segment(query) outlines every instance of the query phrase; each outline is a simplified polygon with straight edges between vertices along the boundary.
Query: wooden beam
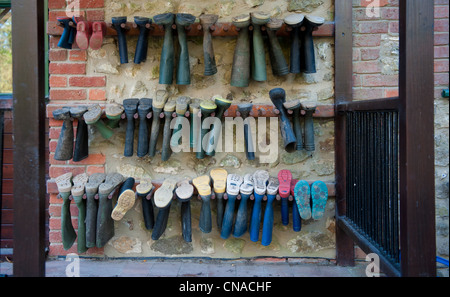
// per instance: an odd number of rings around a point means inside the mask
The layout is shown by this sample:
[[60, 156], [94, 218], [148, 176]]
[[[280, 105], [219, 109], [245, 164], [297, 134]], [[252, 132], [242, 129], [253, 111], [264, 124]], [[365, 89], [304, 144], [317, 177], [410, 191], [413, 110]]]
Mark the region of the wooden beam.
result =
[[[353, 28], [352, 19], [352, 1], [335, 1], [335, 21], [336, 25], [335, 38], [335, 105], [352, 101], [353, 75], [352, 59], [353, 43], [352, 32]], [[347, 163], [346, 130], [346, 118], [345, 113], [338, 113], [338, 109], [336, 109], [335, 116], [335, 155], [336, 177], [336, 219], [346, 214], [346, 169]], [[340, 226], [336, 223], [336, 260], [338, 265], [345, 266], [354, 266], [354, 245], [353, 241]]]
[[431, 276], [436, 276], [435, 206], [434, 136], [434, 71], [433, 67], [434, 59], [434, 1], [412, 0], [400, 0], [400, 70], [399, 91], [401, 106], [399, 111], [400, 127], [400, 227], [401, 265], [402, 275], [410, 277]]
[[[211, 35], [224, 37], [237, 36], [238, 32], [235, 26], [230, 23], [222, 23], [218, 22], [213, 28]], [[330, 37], [334, 36], [334, 22], [327, 22], [314, 31], [312, 36], [321, 37]], [[47, 34], [57, 36], [61, 35], [63, 31], [63, 28], [59, 26], [57, 21], [49, 21], [47, 24]], [[187, 27], [187, 36], [203, 36], [201, 25], [197, 24]], [[161, 25], [152, 24], [149, 32], [150, 36], [164, 36], [164, 31]], [[135, 36], [139, 35], [139, 29], [135, 27], [133, 22], [127, 22], [126, 26], [129, 28], [126, 35]], [[290, 33], [290, 28], [284, 24], [281, 29], [277, 31], [277, 35], [280, 36], [289, 37]], [[107, 29], [106, 36], [117, 36], [116, 30], [111, 27], [111, 23], [107, 23]], [[176, 24], [172, 26], [176, 29]]]
[[45, 53], [44, 46], [45, 40], [44, 1], [14, 0], [12, 4], [12, 44], [13, 66], [13, 116], [14, 138], [14, 259], [14, 276], [45, 276], [45, 201], [46, 193], [45, 170], [45, 71]]
[[[255, 117], [278, 117], [278, 114], [276, 113], [275, 106], [271, 104], [254, 104], [252, 110], [251, 116]], [[313, 113], [313, 117], [318, 118], [334, 118], [334, 105], [318, 105], [314, 114]], [[47, 117], [49, 118], [53, 118], [52, 112], [65, 106], [75, 106], [78, 104], [48, 104], [46, 109]], [[237, 117], [237, 105], [232, 104], [226, 112], [225, 111], [224, 117]], [[105, 104], [100, 105], [102, 109], [106, 108]]]

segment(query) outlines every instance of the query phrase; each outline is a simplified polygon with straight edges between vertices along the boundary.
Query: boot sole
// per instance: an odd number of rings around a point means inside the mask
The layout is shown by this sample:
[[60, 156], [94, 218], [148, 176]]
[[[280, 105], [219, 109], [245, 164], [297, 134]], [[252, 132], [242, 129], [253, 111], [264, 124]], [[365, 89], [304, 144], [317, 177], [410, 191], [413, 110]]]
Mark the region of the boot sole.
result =
[[318, 220], [322, 218], [324, 213], [326, 204], [328, 199], [328, 191], [327, 187], [325, 183], [321, 181], [315, 181], [311, 187], [312, 209], [312, 217], [314, 220]]
[[213, 180], [214, 190], [217, 193], [223, 193], [225, 192], [227, 179], [228, 173], [225, 169], [213, 169], [212, 171], [211, 169], [210, 175]]
[[279, 185], [279, 193], [282, 199], [283, 198], [288, 198], [290, 193], [291, 182], [292, 176], [291, 172], [288, 170], [282, 170], [278, 173]]
[[192, 183], [196, 188], [199, 194], [203, 196], [212, 194], [211, 193], [211, 188], [209, 184], [210, 183], [210, 179], [209, 176], [205, 175], [196, 178], [192, 180]]
[[117, 220], [115, 221], [121, 220], [128, 210], [129, 210], [134, 206], [135, 200], [135, 192], [129, 189], [127, 190], [126, 190], [118, 197], [117, 204], [113, 210], [111, 215], [112, 219]]
[[294, 189], [294, 193], [295, 193], [294, 197], [296, 201], [300, 216], [302, 219], [307, 220], [311, 218], [310, 191], [310, 187], [308, 183], [308, 182], [301, 180], [296, 185]]
[[176, 185], [176, 180], [170, 178], [165, 180], [159, 189], [155, 191], [154, 198], [155, 205], [159, 208], [163, 208], [169, 204], [173, 197], [173, 192]]

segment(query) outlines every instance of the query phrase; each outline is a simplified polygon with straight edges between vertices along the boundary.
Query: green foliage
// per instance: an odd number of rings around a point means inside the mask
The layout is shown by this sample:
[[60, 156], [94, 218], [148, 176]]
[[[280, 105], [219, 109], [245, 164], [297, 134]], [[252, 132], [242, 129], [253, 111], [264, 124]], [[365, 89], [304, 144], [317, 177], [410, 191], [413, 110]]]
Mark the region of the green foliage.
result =
[[12, 93], [12, 65], [11, 42], [11, 18], [8, 18], [5, 22], [3, 19], [0, 23], [0, 93]]

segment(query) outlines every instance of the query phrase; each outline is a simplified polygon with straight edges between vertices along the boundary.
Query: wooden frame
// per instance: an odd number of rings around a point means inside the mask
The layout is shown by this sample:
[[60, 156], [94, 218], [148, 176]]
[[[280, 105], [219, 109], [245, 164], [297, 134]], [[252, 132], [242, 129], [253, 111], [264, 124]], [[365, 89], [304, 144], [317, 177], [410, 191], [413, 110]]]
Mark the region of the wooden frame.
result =
[[[436, 252], [435, 237], [434, 143], [433, 66], [434, 51], [433, 47], [434, 1], [400, 0], [400, 65], [399, 98], [385, 98], [360, 102], [353, 102], [352, 89], [353, 76], [352, 63], [352, 1], [336, 1], [335, 68], [337, 73], [335, 82], [336, 94], [335, 110], [336, 118], [335, 132], [336, 142], [336, 217], [337, 221], [336, 234], [337, 264], [343, 266], [354, 265], [354, 242], [367, 253], [377, 253], [380, 257], [382, 271], [393, 276], [435, 276], [436, 272], [435, 256]], [[400, 240], [401, 252], [400, 269], [388, 261], [377, 248], [346, 219], [346, 134], [345, 111], [369, 111], [371, 110], [398, 110], [400, 119]]]
[[13, 118], [14, 140], [14, 246], [13, 254], [14, 262], [14, 276], [45, 276], [45, 200], [46, 194], [45, 171], [45, 77], [45, 55], [44, 46], [45, 42], [44, 1], [14, 0], [12, 4], [12, 13], [13, 25], [12, 29], [13, 75]]

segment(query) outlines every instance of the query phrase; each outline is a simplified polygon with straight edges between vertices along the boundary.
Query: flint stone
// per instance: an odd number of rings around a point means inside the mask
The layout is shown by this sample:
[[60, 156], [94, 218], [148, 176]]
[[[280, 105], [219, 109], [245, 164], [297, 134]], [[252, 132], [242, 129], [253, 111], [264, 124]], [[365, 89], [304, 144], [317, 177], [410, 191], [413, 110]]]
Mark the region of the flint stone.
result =
[[264, 0], [245, 0], [245, 2], [248, 6], [252, 8], [264, 4]]
[[292, 239], [287, 242], [287, 247], [291, 252], [296, 253], [300, 252], [305, 253], [310, 253], [319, 251], [325, 249], [334, 248], [335, 246], [334, 239], [327, 235], [316, 231], [317, 232], [304, 233]]
[[166, 238], [161, 238], [153, 243], [150, 248], [155, 251], [168, 255], [175, 255], [188, 254], [192, 252], [193, 248], [192, 243], [185, 242], [181, 235], [177, 235], [172, 237]]
[[245, 241], [244, 239], [236, 238], [229, 238], [231, 239], [227, 239], [224, 243], [224, 247], [229, 251], [235, 254], [241, 254], [243, 249], [245, 245]]
[[287, 11], [298, 11], [310, 13], [311, 12], [315, 9], [323, 4], [324, 2], [320, 0], [291, 0], [288, 5]]
[[241, 164], [240, 160], [235, 156], [233, 155], [227, 155], [226, 157], [221, 160], [219, 165], [222, 167], [230, 167], [239, 168]]
[[213, 254], [215, 251], [214, 246], [214, 242], [212, 238], [206, 237], [202, 237], [200, 243], [200, 248], [202, 253], [207, 254]]
[[123, 254], [138, 253], [142, 253], [142, 245], [140, 240], [136, 238], [133, 238], [125, 236], [121, 236], [119, 237], [115, 237], [111, 240], [108, 242], [114, 249]]
[[281, 158], [281, 162], [286, 165], [291, 165], [299, 163], [305, 160], [311, 156], [311, 153], [303, 150], [301, 151], [296, 151], [292, 153], [283, 152]]

